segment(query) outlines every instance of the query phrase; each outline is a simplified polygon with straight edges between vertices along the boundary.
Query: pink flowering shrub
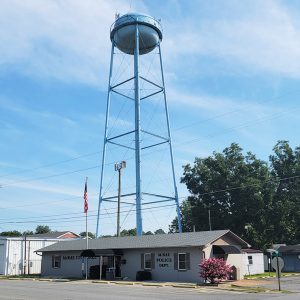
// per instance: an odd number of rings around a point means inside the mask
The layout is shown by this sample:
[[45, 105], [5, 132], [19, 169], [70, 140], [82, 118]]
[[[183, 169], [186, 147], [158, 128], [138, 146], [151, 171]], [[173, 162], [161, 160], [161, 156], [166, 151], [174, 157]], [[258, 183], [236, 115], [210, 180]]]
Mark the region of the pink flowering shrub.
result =
[[200, 276], [211, 283], [218, 283], [222, 280], [225, 280], [229, 278], [232, 271], [231, 266], [226, 264], [226, 263], [227, 262], [222, 259], [214, 258], [208, 258], [210, 259], [205, 259], [199, 264], [200, 268]]

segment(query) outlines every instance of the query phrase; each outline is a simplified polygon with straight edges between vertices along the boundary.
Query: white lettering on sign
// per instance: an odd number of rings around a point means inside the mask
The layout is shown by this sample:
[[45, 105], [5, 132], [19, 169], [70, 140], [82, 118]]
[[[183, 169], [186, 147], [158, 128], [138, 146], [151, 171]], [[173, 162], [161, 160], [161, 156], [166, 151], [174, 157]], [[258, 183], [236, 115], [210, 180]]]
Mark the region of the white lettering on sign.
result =
[[81, 259], [81, 256], [67, 255], [65, 256], [63, 256], [63, 260], [74, 260]]
[[[63, 255], [63, 260], [78, 260], [83, 258], [81, 256], [69, 255], [65, 255], [64, 257]], [[96, 257], [89, 257], [88, 259], [90, 260], [91, 259], [96, 259]]]
[[156, 262], [158, 262], [158, 266], [162, 268], [168, 267], [170, 266], [169, 263], [172, 263], [172, 259], [170, 255], [170, 253], [166, 252], [162, 252], [164, 253], [158, 253], [157, 255], [158, 257], [156, 258]]

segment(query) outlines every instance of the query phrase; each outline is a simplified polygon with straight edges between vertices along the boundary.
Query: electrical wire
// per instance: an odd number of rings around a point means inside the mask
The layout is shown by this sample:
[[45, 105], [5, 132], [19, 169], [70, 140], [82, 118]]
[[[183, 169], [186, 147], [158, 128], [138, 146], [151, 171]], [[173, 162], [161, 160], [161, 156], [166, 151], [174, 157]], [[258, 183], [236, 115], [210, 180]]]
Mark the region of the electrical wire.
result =
[[[218, 190], [210, 192], [203, 193], [197, 194], [198, 197], [206, 195], [210, 195], [218, 193], [230, 191], [240, 189], [242, 189], [255, 186], [260, 186], [264, 184], [269, 182], [273, 182], [277, 180], [280, 181], [288, 180], [293, 179], [300, 178], [300, 175], [294, 175], [296, 176], [292, 176], [281, 178], [277, 177], [257, 183], [249, 184], [250, 185], [245, 185], [234, 187], [223, 189]], [[61, 214], [57, 215], [51, 215], [45, 216], [43, 217], [50, 218], [56, 216], [71, 215], [69, 214]], [[182, 199], [193, 195], [189, 195], [185, 196], [179, 197], [179, 199]], [[23, 218], [18, 218], [23, 220], [30, 219], [34, 218], [34, 217], [25, 218], [27, 217]], [[126, 206], [130, 206], [133, 204], [129, 204], [124, 206], [128, 207]], [[75, 214], [83, 214], [81, 213], [72, 213]], [[152, 207], [150, 207], [146, 209], [152, 209]], [[94, 210], [91, 212], [95, 212], [98, 210]], [[115, 209], [116, 208], [111, 208], [111, 210]], [[41, 216], [37, 217], [36, 218], [41, 218]], [[142, 204], [144, 205], [148, 204], [146, 203]], [[125, 212], [129, 212], [127, 211], [122, 211]], [[166, 207], [169, 206], [167, 204]], [[0, 224], [4, 224], [2, 223], [0, 222]], [[111, 214], [115, 214], [115, 211], [114, 213]], [[0, 220], [4, 220], [2, 219], [0, 219]], [[164, 207], [165, 207], [165, 206], [161, 206]]]
[[33, 171], [46, 168], [53, 166], [80, 159], [86, 157], [93, 156], [100, 153], [100, 151], [96, 151], [91, 153], [85, 154], [75, 157], [65, 160], [55, 162], [43, 165], [37, 166], [39, 167], [30, 168], [18, 171], [13, 172], [0, 175], [0, 178], [17, 174]]
[[[244, 111], [248, 108], [251, 108], [253, 104], [252, 103], [250, 104], [245, 106], [245, 107], [237, 109], [220, 114], [210, 117], [206, 119], [195, 122], [178, 127], [174, 129], [171, 130], [173, 131], [177, 131], [190, 127], [203, 123], [229, 115], [237, 112]], [[269, 99], [265, 101], [266, 100], [259, 101], [254, 104], [264, 104], [270, 102], [274, 100], [279, 100], [282, 98], [287, 96], [288, 95], [294, 94], [294, 92], [288, 92], [290, 93], [286, 93], [283, 95], [277, 96]]]
[[[84, 218], [85, 220], [85, 215], [86, 214], [82, 213], [82, 216], [77, 216], [61, 218], [48, 218], [36, 220], [27, 220], [29, 221], [24, 220], [18, 221], [14, 221], [0, 222], [1, 225], [8, 224], [14, 224], [23, 223], [21, 224], [30, 223], [41, 223], [45, 222], [49, 223], [66, 222], [75, 222], [80, 221], [81, 223]], [[173, 206], [177, 206], [174, 204], [170, 204], [166, 205], [162, 205], [154, 207], [149, 207], [139, 209], [142, 211], [153, 209], [159, 209]], [[105, 214], [103, 214], [103, 216], [107, 215], [110, 215], [110, 217], [108, 216], [105, 218], [111, 218], [112, 215], [116, 215], [118, 213], [116, 212], [108, 212]], [[89, 219], [97, 219], [97, 214], [91, 214], [93, 215], [89, 215]], [[135, 208], [134, 210], [132, 210], [122, 211], [121, 214], [137, 211]]]
[[[27, 169], [9, 173], [4, 174], [0, 175], [0, 178], [21, 173], [32, 171], [52, 166], [57, 165], [75, 160], [85, 157], [92, 156], [100, 153], [103, 151], [100, 151], [102, 150], [91, 153], [83, 154], [79, 156], [68, 159], [47, 164], [32, 168], [27, 168]], [[173, 128], [172, 131], [177, 131], [200, 124], [201, 123], [207, 122], [212, 120], [222, 118], [220, 117], [226, 116], [233, 113], [245, 110], [247, 107], [251, 107], [252, 104], [249, 105], [245, 107], [220, 114], [214, 116], [206, 119], [195, 122], [181, 126], [182, 127]], [[272, 102], [274, 100], [279, 100], [288, 95], [294, 94], [294, 92], [290, 92], [282, 95], [276, 96], [278, 97], [271, 98], [266, 101], [260, 101], [256, 104]]]

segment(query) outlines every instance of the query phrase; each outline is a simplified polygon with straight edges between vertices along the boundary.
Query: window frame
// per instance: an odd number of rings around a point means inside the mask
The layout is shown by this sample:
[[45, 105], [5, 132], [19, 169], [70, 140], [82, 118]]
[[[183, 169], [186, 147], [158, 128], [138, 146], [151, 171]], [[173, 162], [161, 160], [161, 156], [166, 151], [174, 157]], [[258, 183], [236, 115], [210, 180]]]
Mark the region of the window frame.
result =
[[[183, 253], [184, 252], [176, 254], [178, 255], [178, 260], [177, 258], [178, 262], [178, 264], [177, 268], [178, 266], [178, 271], [186, 271], [187, 269], [186, 261], [187, 253]], [[180, 255], [184, 255], [184, 263], [184, 268], [180, 268], [180, 262], [183, 262], [181, 259], [180, 261]]]
[[[61, 255], [53, 255], [52, 258], [52, 267], [53, 269], [57, 269], [61, 268], [61, 264], [62, 258], [61, 260]], [[56, 263], [58, 263], [58, 266], [56, 266]], [[59, 260], [56, 259], [59, 258]]]
[[[144, 270], [151, 270], [152, 268], [152, 257], [151, 253], [145, 253], [144, 256]], [[151, 263], [150, 264], [150, 267], [147, 267], [146, 262]], [[147, 261], [146, 261], [146, 257], [148, 256], [151, 258]]]
[[251, 255], [249, 255], [247, 256], [248, 260], [248, 265], [253, 265], [253, 256]]

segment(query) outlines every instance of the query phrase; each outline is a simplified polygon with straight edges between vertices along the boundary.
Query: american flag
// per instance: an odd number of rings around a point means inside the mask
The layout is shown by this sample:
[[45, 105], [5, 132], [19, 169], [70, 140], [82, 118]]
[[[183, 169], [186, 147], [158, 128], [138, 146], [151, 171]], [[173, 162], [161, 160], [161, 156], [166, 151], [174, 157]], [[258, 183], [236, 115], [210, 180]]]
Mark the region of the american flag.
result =
[[85, 183], [84, 195], [83, 199], [84, 197], [84, 213], [87, 213], [88, 209], [88, 199], [87, 184], [87, 180]]

